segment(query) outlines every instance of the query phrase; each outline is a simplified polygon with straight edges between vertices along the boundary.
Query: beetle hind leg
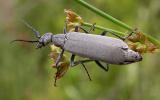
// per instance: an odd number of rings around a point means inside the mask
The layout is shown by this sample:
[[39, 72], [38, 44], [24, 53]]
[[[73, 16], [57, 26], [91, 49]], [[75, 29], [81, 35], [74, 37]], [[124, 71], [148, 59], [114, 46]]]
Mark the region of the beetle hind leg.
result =
[[112, 32], [104, 31], [100, 34], [103, 36], [104, 36], [108, 33], [109, 33], [115, 36], [124, 41], [125, 39], [125, 37], [122, 37]]

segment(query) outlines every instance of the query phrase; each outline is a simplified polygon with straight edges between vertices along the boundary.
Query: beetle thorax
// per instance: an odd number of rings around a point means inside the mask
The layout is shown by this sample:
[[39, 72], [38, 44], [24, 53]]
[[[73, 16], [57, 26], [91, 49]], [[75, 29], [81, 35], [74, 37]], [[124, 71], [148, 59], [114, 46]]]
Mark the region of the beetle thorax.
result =
[[66, 38], [65, 39], [65, 34], [56, 34], [58, 35], [54, 35], [53, 34], [52, 39], [53, 44], [59, 47], [63, 48]]

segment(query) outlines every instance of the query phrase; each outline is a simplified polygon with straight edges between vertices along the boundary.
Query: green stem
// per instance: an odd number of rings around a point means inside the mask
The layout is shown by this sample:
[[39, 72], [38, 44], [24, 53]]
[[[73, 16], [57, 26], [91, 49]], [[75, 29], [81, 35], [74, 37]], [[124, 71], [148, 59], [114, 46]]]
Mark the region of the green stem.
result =
[[150, 41], [154, 44], [156, 44], [156, 47], [157, 45], [160, 49], [160, 41], [151, 36], [147, 34], [143, 33], [148, 39]]
[[[132, 27], [124, 23], [108, 14], [107, 14], [104, 12], [93, 6], [82, 0], [74, 0], [90, 10], [103, 17], [108, 20], [109, 20], [118, 25], [130, 31], [133, 31]], [[153, 37], [149, 35], [144, 33], [144, 34], [148, 39], [150, 41], [155, 44], [160, 48], [160, 41], [159, 41]], [[96, 26], [96, 28], [102, 30], [111, 31], [116, 33], [120, 35], [124, 35], [124, 33], [110, 29], [102, 27], [103, 26]], [[91, 26], [91, 24], [87, 23], [83, 23], [84, 26]]]
[[[95, 25], [95, 28], [101, 30], [115, 33], [118, 35], [123, 36], [125, 36], [125, 33], [118, 31], [108, 28], [103, 27], [98, 25]], [[84, 22], [83, 21], [82, 26], [92, 27], [90, 26], [94, 25], [89, 23]]]
[[[95, 25], [95, 28], [103, 31], [113, 32], [117, 34], [118, 35], [125, 36], [125, 33], [118, 31], [108, 28], [103, 27], [98, 25]], [[143, 33], [148, 39], [150, 41], [155, 44], [156, 44], [156, 47], [157, 45], [160, 49], [160, 41], [159, 41], [153, 37], [147, 34]], [[94, 25], [89, 23], [84, 22], [83, 21], [82, 26], [92, 27], [90, 26]]]
[[103, 17], [108, 20], [109, 20], [118, 25], [130, 31], [134, 30], [132, 28], [132, 27], [128, 25], [117, 19], [108, 14], [107, 14], [104, 12], [91, 5], [86, 2], [82, 0], [74, 0], [84, 6], [90, 10]]

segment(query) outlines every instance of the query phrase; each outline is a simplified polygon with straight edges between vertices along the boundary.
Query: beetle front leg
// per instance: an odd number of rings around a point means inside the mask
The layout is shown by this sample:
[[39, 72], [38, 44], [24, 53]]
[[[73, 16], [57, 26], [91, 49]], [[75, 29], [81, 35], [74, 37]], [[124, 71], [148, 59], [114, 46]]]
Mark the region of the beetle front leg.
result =
[[63, 33], [66, 34], [67, 32], [67, 21], [65, 21], [64, 30], [63, 28]]

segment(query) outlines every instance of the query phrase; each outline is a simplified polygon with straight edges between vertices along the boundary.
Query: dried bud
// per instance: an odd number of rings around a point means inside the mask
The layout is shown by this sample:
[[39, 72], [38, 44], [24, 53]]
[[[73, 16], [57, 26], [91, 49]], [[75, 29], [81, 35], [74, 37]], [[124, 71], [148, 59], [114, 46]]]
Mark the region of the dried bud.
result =
[[83, 21], [81, 17], [77, 14], [71, 10], [66, 10], [65, 8], [64, 12], [66, 13], [66, 19], [67, 23], [68, 31], [72, 31], [75, 27], [76, 26], [80, 26], [81, 25]]
[[146, 52], [151, 53], [152, 53], [156, 51], [158, 49], [157, 46], [156, 46], [150, 41], [148, 39], [145, 35], [141, 32], [136, 31], [135, 34], [132, 35], [127, 38], [127, 43], [128, 45], [131, 49], [140, 53], [148, 53]]

